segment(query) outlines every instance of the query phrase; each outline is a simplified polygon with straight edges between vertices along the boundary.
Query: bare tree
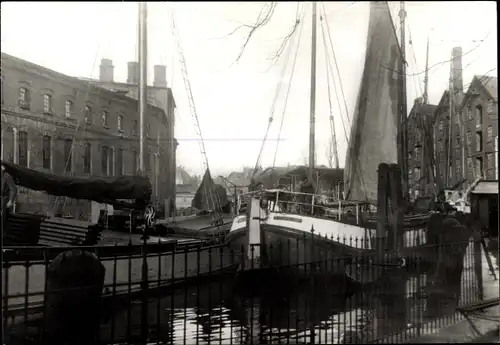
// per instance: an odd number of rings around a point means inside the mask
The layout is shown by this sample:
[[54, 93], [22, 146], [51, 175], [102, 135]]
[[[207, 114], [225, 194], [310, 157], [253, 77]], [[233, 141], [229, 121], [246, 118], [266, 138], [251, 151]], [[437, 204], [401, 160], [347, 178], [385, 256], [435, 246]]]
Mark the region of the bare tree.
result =
[[[257, 31], [263, 27], [268, 24], [274, 14], [277, 2], [266, 2], [261, 9], [254, 23], [255, 24], [242, 24], [237, 27], [224, 37], [231, 36], [242, 29], [246, 29], [248, 31], [241, 47], [238, 55], [236, 59], [233, 64], [238, 62], [243, 55], [252, 37]], [[300, 1], [297, 4], [295, 23], [287, 35], [283, 39], [281, 44], [277, 51], [272, 55], [271, 59], [275, 62], [279, 59], [288, 43], [293, 35], [296, 31], [299, 24], [300, 24], [299, 13], [299, 9]]]

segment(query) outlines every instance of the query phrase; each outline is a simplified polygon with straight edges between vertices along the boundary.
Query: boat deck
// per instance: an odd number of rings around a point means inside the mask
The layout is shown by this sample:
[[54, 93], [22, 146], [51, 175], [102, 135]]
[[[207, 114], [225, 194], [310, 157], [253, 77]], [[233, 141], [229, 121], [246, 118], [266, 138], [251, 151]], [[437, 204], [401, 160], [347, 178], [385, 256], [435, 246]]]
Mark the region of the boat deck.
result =
[[195, 217], [186, 218], [170, 222], [164, 221], [157, 222], [167, 229], [168, 233], [176, 237], [206, 239], [212, 237], [218, 237], [228, 232], [229, 232], [233, 219], [233, 215], [226, 214], [222, 216], [223, 224], [218, 226], [213, 226], [213, 216], [209, 214]]
[[[193, 217], [191, 216], [185, 217], [171, 218], [157, 221], [157, 225], [158, 224], [171, 228], [183, 229], [198, 230], [205, 228], [210, 227], [213, 222], [213, 215], [208, 214], [206, 215], [197, 216]], [[223, 223], [229, 223], [233, 221], [233, 216], [228, 214], [223, 214]]]
[[[129, 233], [113, 231], [109, 230], [103, 230], [102, 233], [102, 238], [97, 245], [128, 245], [129, 243], [133, 245], [139, 245], [144, 243], [142, 238], [142, 234]], [[171, 243], [175, 242], [180, 243], [186, 243], [191, 242], [193, 243], [202, 242], [198, 239], [180, 238], [174, 235], [170, 236], [161, 237], [155, 236], [150, 236], [147, 240], [147, 244], [166, 243]]]
[[[149, 236], [147, 243], [155, 244], [156, 243], [164, 243], [175, 242], [184, 244], [188, 244], [202, 242], [201, 237], [205, 238], [207, 235], [212, 236], [216, 236], [222, 233], [229, 231], [233, 218], [231, 215], [223, 215], [223, 225], [219, 226], [212, 226], [213, 216], [209, 214], [208, 215], [183, 217], [175, 219], [170, 219], [158, 220], [157, 224], [168, 229], [166, 236]], [[101, 245], [127, 245], [130, 243], [134, 245], [143, 244], [142, 234], [138, 233], [131, 233], [108, 230], [101, 231], [102, 237], [98, 244]]]

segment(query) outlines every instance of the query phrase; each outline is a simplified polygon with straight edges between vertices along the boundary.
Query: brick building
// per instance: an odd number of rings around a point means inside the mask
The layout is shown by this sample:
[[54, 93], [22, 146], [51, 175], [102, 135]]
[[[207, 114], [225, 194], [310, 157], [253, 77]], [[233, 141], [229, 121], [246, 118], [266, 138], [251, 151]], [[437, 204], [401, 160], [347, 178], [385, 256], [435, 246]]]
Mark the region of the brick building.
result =
[[435, 182], [434, 178], [435, 174], [432, 168], [434, 164], [434, 137], [433, 139], [434, 118], [437, 105], [424, 104], [422, 98], [415, 99], [415, 101], [407, 120], [408, 128], [408, 155], [410, 198], [413, 199], [421, 195], [429, 195], [434, 192]]
[[495, 143], [498, 139], [498, 90], [497, 77], [475, 75], [470, 84], [461, 105], [461, 114], [464, 124], [464, 131], [466, 136], [465, 145], [465, 151], [467, 175], [469, 182], [480, 176], [485, 179], [492, 180], [498, 179], [497, 172], [497, 157], [498, 153]]
[[461, 128], [460, 106], [464, 98], [462, 64], [462, 50], [459, 46], [452, 49], [452, 60], [450, 80], [450, 85], [449, 89], [444, 91], [438, 104], [435, 112], [434, 135], [435, 163], [436, 183], [441, 188], [449, 188], [463, 180], [464, 176], [461, 162], [462, 160], [462, 142], [463, 136]]
[[[456, 123], [459, 114], [458, 110], [455, 114], [450, 114], [450, 93], [448, 89], [443, 93], [435, 111], [434, 118], [434, 140], [435, 162], [436, 183], [441, 187], [448, 187], [457, 181], [457, 177], [461, 178], [460, 164], [455, 164], [455, 159], [460, 159], [460, 133]], [[459, 171], [456, 170], [458, 167]]]
[[[167, 85], [166, 74], [166, 66], [162, 65], [154, 65], [154, 77], [152, 85], [148, 85], [147, 94], [148, 103], [164, 110], [167, 126], [167, 136], [152, 136], [157, 140], [160, 150], [164, 152], [171, 159], [161, 172], [166, 176], [168, 193], [173, 203], [172, 205], [175, 210], [176, 178], [176, 151], [178, 143], [174, 138], [175, 124], [175, 112], [176, 106], [172, 91]], [[104, 58], [101, 59], [99, 80], [90, 80], [94, 84], [111, 91], [122, 94], [134, 99], [138, 100], [139, 65], [138, 62], [128, 62], [127, 67], [128, 73], [126, 83], [114, 81], [114, 68], [112, 60]]]
[[[451, 87], [453, 97], [450, 101], [450, 90], [445, 90], [437, 106], [422, 103], [421, 99], [416, 100], [408, 118], [409, 177], [411, 189], [409, 195], [413, 198], [419, 195], [428, 195], [441, 188], [449, 188], [466, 178], [465, 188], [479, 176], [489, 180], [498, 179], [498, 134], [497, 77], [475, 75], [471, 82], [466, 93], [461, 92], [460, 84]], [[432, 133], [425, 139], [425, 132]], [[450, 103], [453, 108], [450, 112]]]
[[[1, 124], [1, 158], [29, 168], [64, 175], [88, 176], [93, 175], [107, 176], [129, 174], [134, 174], [138, 167], [139, 138], [138, 133], [138, 101], [129, 97], [62, 74], [7, 54], [1, 54]], [[165, 151], [158, 151], [157, 137], [169, 138], [169, 126], [163, 109], [149, 105], [146, 118], [146, 137], [148, 141], [145, 154], [146, 172], [151, 179], [153, 189], [154, 201], [162, 203], [171, 193], [166, 175], [156, 173], [164, 170], [172, 161], [172, 157]], [[69, 215], [79, 219], [88, 219], [90, 214], [90, 202], [49, 196], [44, 193], [20, 188], [16, 208], [17, 212], [33, 212], [45, 214]]]
[[410, 196], [414, 198], [419, 195], [429, 195], [440, 189], [449, 188], [467, 178], [465, 186], [473, 182], [476, 177], [481, 176], [486, 179], [498, 179], [497, 154], [498, 131], [497, 88], [497, 77], [475, 76], [469, 84], [468, 90], [464, 93], [462, 70], [462, 50], [459, 46], [452, 49], [452, 60], [450, 84], [449, 90], [444, 91], [440, 100], [436, 106], [423, 103], [421, 98], [416, 100], [408, 118], [408, 140]]

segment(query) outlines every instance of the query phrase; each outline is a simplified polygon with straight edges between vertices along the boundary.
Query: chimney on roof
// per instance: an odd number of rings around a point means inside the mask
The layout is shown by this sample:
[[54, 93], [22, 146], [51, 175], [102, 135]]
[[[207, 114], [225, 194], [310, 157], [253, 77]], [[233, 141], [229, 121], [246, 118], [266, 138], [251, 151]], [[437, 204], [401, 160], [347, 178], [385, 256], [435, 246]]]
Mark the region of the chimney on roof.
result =
[[153, 86], [160, 87], [167, 87], [166, 74], [166, 66], [162, 65], [155, 65], [154, 68], [154, 79]]
[[138, 84], [139, 82], [139, 69], [138, 62], [132, 61], [133, 62], [128, 62], [128, 68], [127, 83], [130, 84]]
[[102, 82], [113, 82], [114, 80], [114, 68], [112, 60], [104, 58], [101, 59], [100, 69], [100, 73], [99, 80]]
[[453, 89], [457, 92], [463, 92], [463, 82], [462, 59], [462, 47], [454, 47], [452, 50], [452, 70], [451, 81]]

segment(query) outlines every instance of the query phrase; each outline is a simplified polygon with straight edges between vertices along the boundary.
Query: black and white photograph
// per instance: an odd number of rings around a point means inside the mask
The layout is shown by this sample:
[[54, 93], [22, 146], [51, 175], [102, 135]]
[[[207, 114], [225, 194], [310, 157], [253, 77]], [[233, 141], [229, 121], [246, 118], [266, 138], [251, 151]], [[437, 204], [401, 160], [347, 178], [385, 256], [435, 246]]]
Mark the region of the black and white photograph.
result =
[[5, 1], [1, 3], [1, 207], [2, 304], [2, 345], [129, 345], [455, 343], [500, 343], [497, 3], [490, 1], [158, 2], [43, 2]]

